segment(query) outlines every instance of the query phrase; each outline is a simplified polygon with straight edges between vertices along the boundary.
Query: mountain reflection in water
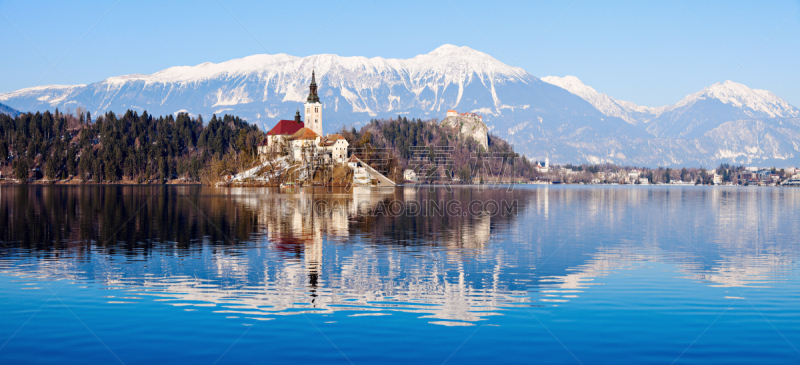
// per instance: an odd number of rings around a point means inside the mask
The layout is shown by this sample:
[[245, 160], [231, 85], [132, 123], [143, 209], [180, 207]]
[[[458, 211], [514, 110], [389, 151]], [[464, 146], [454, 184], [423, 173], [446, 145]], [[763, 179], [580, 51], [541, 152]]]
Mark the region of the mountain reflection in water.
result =
[[769, 286], [788, 275], [799, 255], [793, 237], [799, 237], [798, 220], [779, 216], [778, 212], [796, 212], [800, 201], [798, 190], [683, 187], [521, 187], [490, 189], [467, 187], [346, 192], [311, 189], [288, 193], [269, 188], [240, 188], [222, 189], [180, 186], [57, 186], [49, 187], [0, 187], [0, 270], [1, 274], [52, 280], [67, 279], [127, 290], [173, 306], [213, 307], [216, 313], [266, 320], [282, 315], [355, 311], [355, 315], [377, 315], [409, 311], [434, 324], [470, 325], [515, 307], [544, 306], [570, 302], [606, 275], [658, 262], [680, 266], [684, 280], [698, 281], [713, 286]]

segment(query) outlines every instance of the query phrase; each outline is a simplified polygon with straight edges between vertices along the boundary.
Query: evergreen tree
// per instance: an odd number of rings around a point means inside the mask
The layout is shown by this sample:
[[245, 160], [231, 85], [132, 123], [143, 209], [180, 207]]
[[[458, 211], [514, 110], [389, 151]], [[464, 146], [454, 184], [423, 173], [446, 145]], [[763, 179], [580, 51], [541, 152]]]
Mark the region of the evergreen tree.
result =
[[45, 164], [45, 175], [47, 178], [52, 180], [57, 178], [56, 173], [57, 175], [57, 165], [56, 167], [57, 162], [55, 158], [49, 158]]
[[29, 165], [26, 158], [18, 158], [14, 160], [13, 166], [14, 176], [18, 179], [20, 183], [27, 183], [28, 179], [29, 171]]

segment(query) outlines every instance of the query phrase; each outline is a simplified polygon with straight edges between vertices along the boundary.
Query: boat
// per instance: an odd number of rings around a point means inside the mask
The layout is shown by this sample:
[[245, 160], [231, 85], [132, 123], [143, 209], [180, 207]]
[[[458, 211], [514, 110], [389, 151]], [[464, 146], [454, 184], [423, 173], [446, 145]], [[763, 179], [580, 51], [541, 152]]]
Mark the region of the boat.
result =
[[280, 188], [284, 189], [285, 188], [293, 188], [297, 187], [295, 183], [293, 182], [285, 182], [280, 184]]

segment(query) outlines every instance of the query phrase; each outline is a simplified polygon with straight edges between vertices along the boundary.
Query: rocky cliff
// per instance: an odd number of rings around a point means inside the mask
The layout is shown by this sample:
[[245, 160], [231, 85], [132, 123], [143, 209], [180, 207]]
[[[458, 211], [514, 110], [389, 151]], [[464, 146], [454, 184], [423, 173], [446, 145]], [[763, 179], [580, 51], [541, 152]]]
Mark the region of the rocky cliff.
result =
[[479, 120], [479, 119], [467, 116], [450, 116], [441, 121], [441, 125], [453, 128], [459, 131], [461, 135], [468, 138], [471, 137], [481, 145], [484, 149], [488, 151], [488, 128], [486, 124]]

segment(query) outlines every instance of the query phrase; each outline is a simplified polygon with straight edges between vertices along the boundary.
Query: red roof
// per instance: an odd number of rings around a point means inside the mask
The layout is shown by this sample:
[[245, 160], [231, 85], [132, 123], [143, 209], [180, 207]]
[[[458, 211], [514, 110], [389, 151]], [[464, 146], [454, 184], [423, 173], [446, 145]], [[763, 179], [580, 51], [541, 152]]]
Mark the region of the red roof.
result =
[[291, 135], [304, 127], [304, 123], [299, 121], [299, 123], [294, 120], [280, 120], [266, 135]]
[[308, 128], [302, 128], [297, 131], [288, 138], [291, 140], [313, 140], [315, 139], [320, 136], [317, 134], [312, 130]]
[[338, 134], [335, 134], [327, 136], [320, 141], [320, 144], [328, 146], [333, 145], [339, 140], [346, 140], [344, 137]]

